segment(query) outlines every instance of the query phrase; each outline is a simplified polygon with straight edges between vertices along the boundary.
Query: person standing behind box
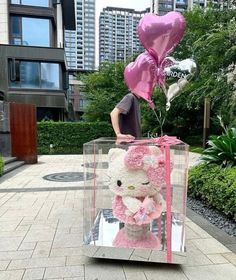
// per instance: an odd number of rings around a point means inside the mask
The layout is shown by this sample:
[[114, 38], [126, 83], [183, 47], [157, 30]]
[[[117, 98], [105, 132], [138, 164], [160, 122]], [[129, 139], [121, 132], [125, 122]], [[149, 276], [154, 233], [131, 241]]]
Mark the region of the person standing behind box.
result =
[[110, 114], [111, 118], [112, 125], [117, 138], [120, 138], [128, 140], [133, 140], [133, 139], [141, 137], [141, 121], [139, 99], [136, 95], [130, 92], [129, 93], [125, 95], [121, 101], [117, 104]]

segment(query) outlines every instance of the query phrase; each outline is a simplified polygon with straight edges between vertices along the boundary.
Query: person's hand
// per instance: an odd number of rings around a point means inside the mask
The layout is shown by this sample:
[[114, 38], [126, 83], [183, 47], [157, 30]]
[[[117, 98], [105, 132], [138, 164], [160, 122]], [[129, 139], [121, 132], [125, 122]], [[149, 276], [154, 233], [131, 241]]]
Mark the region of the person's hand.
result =
[[129, 134], [125, 134], [119, 133], [117, 135], [117, 139], [120, 140], [130, 140], [131, 141], [135, 139], [135, 137]]
[[118, 145], [123, 143], [132, 142], [135, 138], [135, 137], [129, 134], [124, 134], [118, 133], [117, 135], [116, 144]]

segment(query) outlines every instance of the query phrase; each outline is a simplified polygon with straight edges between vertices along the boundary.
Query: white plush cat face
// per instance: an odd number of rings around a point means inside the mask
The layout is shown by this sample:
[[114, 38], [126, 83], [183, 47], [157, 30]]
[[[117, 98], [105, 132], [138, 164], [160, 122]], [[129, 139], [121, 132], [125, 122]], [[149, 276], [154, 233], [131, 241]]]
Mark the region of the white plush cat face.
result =
[[110, 179], [109, 182], [109, 187], [111, 191], [118, 195], [123, 196], [140, 197], [144, 197], [148, 195], [152, 196], [157, 193], [157, 189], [153, 187], [150, 183], [145, 171], [143, 170], [131, 170], [127, 168], [124, 164], [124, 158], [126, 151], [119, 148], [110, 149], [109, 154], [109, 164], [108, 175]]

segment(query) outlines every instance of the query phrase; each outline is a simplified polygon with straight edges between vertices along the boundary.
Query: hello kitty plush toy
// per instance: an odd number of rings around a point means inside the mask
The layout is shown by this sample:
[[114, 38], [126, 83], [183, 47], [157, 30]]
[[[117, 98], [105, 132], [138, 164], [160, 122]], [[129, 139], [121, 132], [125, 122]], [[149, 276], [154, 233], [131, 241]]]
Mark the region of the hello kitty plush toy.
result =
[[109, 188], [115, 194], [112, 205], [113, 215], [119, 220], [125, 224], [124, 228], [119, 231], [113, 242], [113, 246], [123, 247], [157, 248], [160, 244], [156, 237], [150, 232], [150, 223], [161, 215], [162, 211], [162, 198], [159, 191], [164, 181], [165, 175], [165, 159], [158, 148], [153, 146], [136, 145], [138, 146], [131, 146], [127, 151], [120, 148], [111, 148], [108, 154], [109, 158], [109, 165], [108, 176], [110, 177]]

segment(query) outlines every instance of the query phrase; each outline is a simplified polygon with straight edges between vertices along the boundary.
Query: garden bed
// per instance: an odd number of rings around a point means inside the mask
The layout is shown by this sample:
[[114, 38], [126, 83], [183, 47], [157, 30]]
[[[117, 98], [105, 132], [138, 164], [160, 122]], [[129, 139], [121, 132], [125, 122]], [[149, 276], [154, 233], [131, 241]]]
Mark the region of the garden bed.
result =
[[221, 168], [220, 166], [213, 164], [209, 165], [205, 164], [201, 164], [192, 168], [189, 173], [188, 204], [189, 208], [198, 213], [209, 220], [214, 224], [223, 229], [231, 235], [235, 235], [236, 227], [236, 167], [228, 168]]
[[211, 223], [231, 236], [236, 236], [236, 222], [229, 218], [218, 210], [208, 205], [202, 201], [191, 197], [188, 197], [187, 202], [187, 207], [194, 211], [196, 213], [200, 215]]

